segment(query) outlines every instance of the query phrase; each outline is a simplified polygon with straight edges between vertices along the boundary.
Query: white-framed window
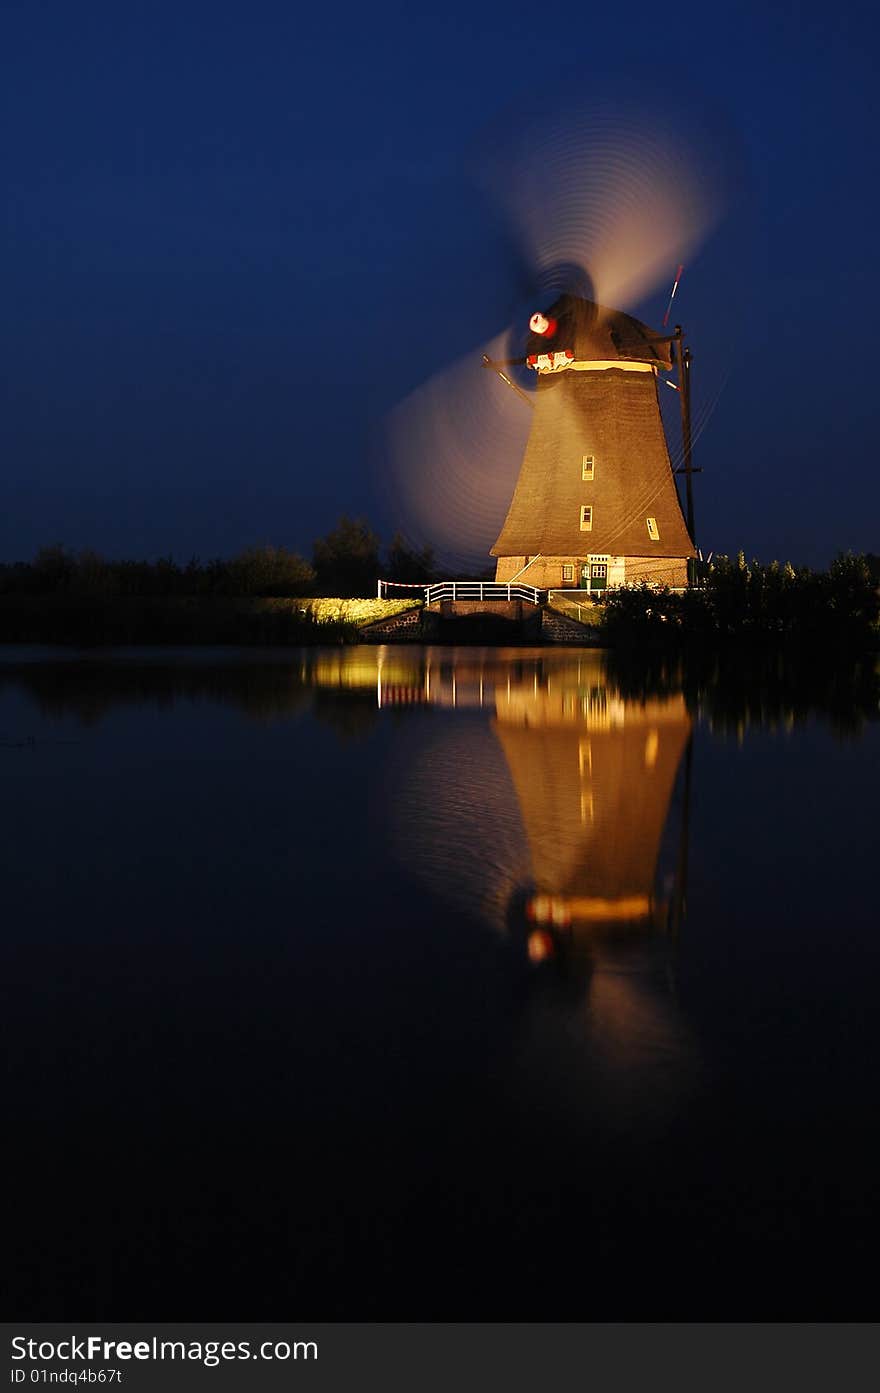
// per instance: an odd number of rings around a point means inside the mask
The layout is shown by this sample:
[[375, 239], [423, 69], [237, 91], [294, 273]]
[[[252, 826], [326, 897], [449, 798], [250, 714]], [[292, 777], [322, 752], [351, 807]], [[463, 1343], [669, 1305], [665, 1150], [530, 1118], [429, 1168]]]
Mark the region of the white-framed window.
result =
[[648, 517], [646, 520], [648, 534], [651, 540], [655, 541], [659, 541], [660, 537], [659, 530], [656, 519], [653, 517]]
[[595, 457], [592, 455], [584, 455], [582, 458], [582, 481], [593, 481], [595, 476]]
[[572, 582], [574, 577], [574, 569], [573, 564], [564, 565], [562, 567], [562, 579], [563, 583], [568, 582]]
[[593, 509], [591, 505], [582, 505], [580, 511], [580, 531], [591, 531], [593, 520]]

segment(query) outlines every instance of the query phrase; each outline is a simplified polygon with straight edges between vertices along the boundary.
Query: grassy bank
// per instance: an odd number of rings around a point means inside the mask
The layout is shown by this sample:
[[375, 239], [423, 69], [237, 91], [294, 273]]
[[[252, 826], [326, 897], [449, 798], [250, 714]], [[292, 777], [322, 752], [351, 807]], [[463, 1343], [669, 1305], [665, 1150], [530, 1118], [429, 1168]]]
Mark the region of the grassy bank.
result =
[[574, 591], [567, 593], [554, 590], [549, 593], [548, 603], [550, 608], [581, 623], [598, 627], [602, 622], [605, 613], [602, 604], [594, 601], [586, 591]]
[[157, 644], [192, 645], [299, 645], [358, 642], [360, 626], [411, 608], [412, 601], [314, 598], [150, 597], [138, 596], [108, 598], [76, 595], [24, 596], [8, 595], [0, 597], [0, 643], [62, 644], [78, 646]]

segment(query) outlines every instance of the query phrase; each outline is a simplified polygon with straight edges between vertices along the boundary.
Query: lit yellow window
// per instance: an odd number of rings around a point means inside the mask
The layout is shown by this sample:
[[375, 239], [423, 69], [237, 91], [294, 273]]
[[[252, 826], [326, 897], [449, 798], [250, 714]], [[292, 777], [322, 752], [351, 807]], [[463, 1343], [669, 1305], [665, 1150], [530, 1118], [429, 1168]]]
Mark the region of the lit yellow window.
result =
[[591, 505], [583, 505], [580, 511], [580, 530], [585, 531], [592, 531], [592, 522], [593, 510]]
[[659, 541], [660, 537], [659, 531], [655, 517], [648, 517], [646, 520], [648, 533], [651, 540], [655, 541]]
[[595, 476], [595, 458], [591, 455], [584, 455], [582, 459], [582, 481], [593, 481]]
[[562, 578], [563, 582], [571, 582], [573, 579], [573, 565], [562, 565]]

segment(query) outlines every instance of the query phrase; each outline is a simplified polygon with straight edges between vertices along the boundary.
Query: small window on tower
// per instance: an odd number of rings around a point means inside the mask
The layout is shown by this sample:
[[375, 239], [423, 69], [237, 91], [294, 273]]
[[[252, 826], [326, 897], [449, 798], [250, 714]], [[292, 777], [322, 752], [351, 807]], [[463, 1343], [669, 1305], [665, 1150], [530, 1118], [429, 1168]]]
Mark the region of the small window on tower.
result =
[[582, 459], [582, 481], [593, 481], [595, 474], [595, 459], [593, 455], [584, 455]]
[[649, 537], [654, 541], [659, 541], [660, 537], [659, 531], [655, 517], [648, 517], [646, 520]]
[[562, 578], [563, 582], [569, 582], [573, 581], [573, 577], [574, 569], [573, 565], [562, 565]]
[[581, 507], [580, 514], [580, 530], [585, 531], [592, 531], [592, 522], [593, 510], [591, 505], [586, 505]]

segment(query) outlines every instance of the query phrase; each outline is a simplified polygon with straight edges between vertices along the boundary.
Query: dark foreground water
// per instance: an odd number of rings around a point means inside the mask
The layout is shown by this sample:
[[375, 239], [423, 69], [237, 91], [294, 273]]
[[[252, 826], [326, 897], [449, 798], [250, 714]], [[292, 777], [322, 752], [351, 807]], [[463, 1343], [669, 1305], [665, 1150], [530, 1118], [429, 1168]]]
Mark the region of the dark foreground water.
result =
[[133, 652], [90, 658], [14, 649], [0, 654], [0, 768], [3, 780], [3, 945], [13, 1071], [5, 1093], [8, 1314], [27, 1318], [404, 1319], [853, 1318], [874, 1316], [872, 1271], [877, 1251], [878, 891], [877, 783], [880, 742], [875, 671], [850, 672], [818, 652], [801, 672], [615, 670], [598, 652], [370, 649], [299, 652]]

